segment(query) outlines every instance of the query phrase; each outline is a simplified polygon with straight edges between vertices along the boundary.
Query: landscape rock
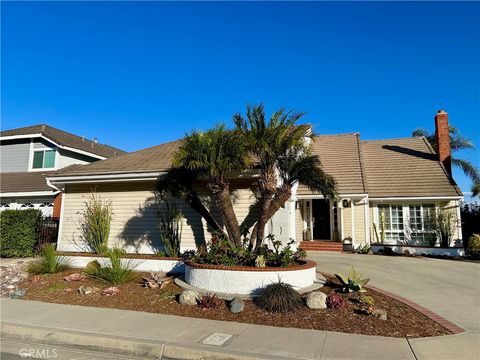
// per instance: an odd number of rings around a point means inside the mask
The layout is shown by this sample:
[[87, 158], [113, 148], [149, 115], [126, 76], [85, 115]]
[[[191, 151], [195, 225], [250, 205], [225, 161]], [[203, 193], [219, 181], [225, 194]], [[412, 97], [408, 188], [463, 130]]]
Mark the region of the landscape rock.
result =
[[8, 297], [12, 295], [16, 291], [19, 284], [28, 276], [27, 271], [28, 262], [22, 261], [17, 261], [13, 263], [6, 266], [2, 265], [0, 268], [0, 297]]
[[179, 297], [179, 303], [183, 305], [197, 305], [197, 301], [200, 297], [200, 296], [197, 292], [190, 290], [186, 290], [182, 292]]
[[22, 297], [26, 294], [26, 290], [24, 289], [17, 289], [17, 290], [13, 292], [10, 296], [10, 298], [15, 299], [21, 298]]
[[101, 289], [95, 288], [97, 287], [80, 286], [78, 289], [79, 293], [83, 295], [88, 295], [99, 291]]
[[376, 309], [372, 311], [371, 314], [381, 320], [386, 321], [387, 319], [387, 314], [386, 310], [382, 309]]
[[120, 291], [117, 287], [113, 286], [115, 287], [110, 287], [105, 289], [102, 291], [102, 295], [108, 296], [112, 296], [116, 295], [120, 293]]
[[64, 280], [68, 282], [75, 281], [81, 281], [85, 279], [85, 276], [79, 273], [74, 273], [65, 277]]
[[232, 313], [239, 313], [243, 311], [245, 306], [245, 305], [244, 301], [240, 298], [239, 297], [235, 297], [230, 303], [230, 309]]
[[312, 292], [307, 296], [306, 301], [306, 305], [311, 309], [324, 309], [327, 307], [326, 304], [327, 295], [319, 291], [317, 292]]

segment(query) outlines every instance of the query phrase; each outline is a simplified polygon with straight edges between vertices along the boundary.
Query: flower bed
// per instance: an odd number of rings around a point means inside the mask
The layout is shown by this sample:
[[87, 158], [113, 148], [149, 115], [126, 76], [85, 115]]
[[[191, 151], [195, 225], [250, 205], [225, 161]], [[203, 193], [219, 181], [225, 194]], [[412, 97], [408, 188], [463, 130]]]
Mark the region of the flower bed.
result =
[[[365, 295], [375, 298], [375, 305], [386, 310], [389, 318], [385, 321], [372, 316], [358, 314], [359, 305], [354, 300], [357, 294], [339, 294], [345, 301], [345, 307], [341, 309], [312, 310], [305, 306], [295, 311], [286, 313], [269, 313], [259, 307], [252, 301], [245, 301], [245, 309], [240, 313], [235, 314], [230, 311], [228, 302], [223, 301], [220, 307], [213, 309], [205, 309], [198, 306], [179, 305], [177, 298], [182, 291], [180, 287], [172, 283], [161, 289], [144, 288], [141, 283], [141, 277], [150, 275], [137, 273], [137, 278], [118, 286], [119, 291], [117, 295], [111, 296], [102, 295], [102, 289], [111, 286], [99, 280], [88, 278], [81, 281], [67, 282], [63, 278], [79, 270], [68, 270], [61, 273], [47, 275], [31, 276], [19, 284], [26, 292], [22, 299], [66, 304], [112, 308], [201, 318], [282, 327], [287, 327], [393, 337], [420, 337], [446, 335], [452, 333], [442, 326], [409, 306], [391, 297], [367, 288]], [[328, 281], [321, 290], [327, 295], [335, 293], [339, 286]], [[77, 289], [82, 286], [100, 289], [88, 295], [81, 294]], [[330, 277], [333, 282], [337, 281]]]
[[185, 261], [185, 281], [190, 285], [202, 290], [228, 294], [256, 294], [261, 289], [269, 284], [280, 281], [292, 285], [293, 288], [298, 290], [313, 285], [316, 279], [316, 262], [305, 260], [301, 260], [296, 263], [298, 264], [285, 267], [258, 267], [236, 266], [229, 266], [205, 264], [199, 264], [189, 261]]
[[[125, 254], [120, 257], [126, 261], [132, 262], [135, 271], [150, 271], [180, 274], [185, 271], [185, 270], [182, 258], [165, 257], [161, 257], [145, 254]], [[85, 268], [90, 261], [97, 260], [108, 261], [105, 255], [89, 253], [61, 252], [57, 252], [57, 256], [65, 258], [73, 268]]]
[[373, 244], [372, 243], [371, 249], [374, 254], [378, 254], [385, 253], [385, 248], [392, 250], [387, 250], [395, 253], [403, 255], [407, 250], [410, 255], [416, 255], [445, 256], [454, 257], [465, 256], [465, 251], [463, 247], [430, 247], [426, 246], [404, 245]]

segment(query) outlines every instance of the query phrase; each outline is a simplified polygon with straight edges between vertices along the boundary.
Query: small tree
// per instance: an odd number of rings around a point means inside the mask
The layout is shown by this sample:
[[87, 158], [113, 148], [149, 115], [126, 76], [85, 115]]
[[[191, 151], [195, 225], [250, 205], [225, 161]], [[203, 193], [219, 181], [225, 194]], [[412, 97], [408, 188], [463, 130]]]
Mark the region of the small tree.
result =
[[432, 227], [436, 232], [440, 242], [440, 246], [445, 247], [449, 247], [452, 240], [453, 240], [456, 230], [457, 218], [454, 210], [446, 208], [438, 208], [435, 212], [433, 219]]
[[85, 208], [81, 211], [80, 230], [82, 239], [89, 247], [93, 251], [97, 253], [104, 253], [108, 248], [108, 240], [110, 231], [112, 216], [112, 206], [111, 201], [103, 200], [99, 195], [94, 192], [91, 192], [85, 204]]

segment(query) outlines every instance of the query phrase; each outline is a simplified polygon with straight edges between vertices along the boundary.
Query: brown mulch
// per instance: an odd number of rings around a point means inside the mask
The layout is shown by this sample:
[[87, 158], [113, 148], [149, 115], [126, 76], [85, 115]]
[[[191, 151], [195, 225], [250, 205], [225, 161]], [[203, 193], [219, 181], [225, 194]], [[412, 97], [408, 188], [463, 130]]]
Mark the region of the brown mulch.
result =
[[[358, 295], [352, 294], [340, 294], [346, 300], [347, 306], [339, 311], [334, 309], [314, 310], [305, 307], [294, 312], [282, 314], [269, 313], [259, 308], [251, 301], [246, 301], [244, 311], [238, 314], [231, 313], [225, 301], [219, 309], [203, 309], [197, 306], [180, 305], [176, 300], [176, 296], [182, 292], [181, 288], [174, 284], [169, 284], [163, 290], [144, 288], [140, 282], [142, 274], [138, 274], [138, 279], [123, 285], [119, 286], [120, 292], [117, 296], [102, 296], [101, 291], [88, 295], [82, 295], [77, 291], [81, 285], [95, 287], [102, 289], [109, 287], [106, 283], [91, 279], [73, 282], [63, 281], [64, 277], [79, 270], [69, 270], [58, 274], [37, 276], [30, 276], [19, 286], [27, 290], [23, 299], [57, 303], [122, 309], [200, 318], [275, 326], [299, 328], [394, 337], [424, 337], [451, 334], [447, 329], [414, 309], [394, 299], [369, 289], [363, 294], [372, 296], [375, 300], [375, 308], [381, 308], [386, 310], [388, 314], [388, 320], [384, 321], [368, 315], [363, 315], [356, 312], [361, 306], [352, 300]], [[327, 294], [337, 290], [335, 284], [329, 282], [319, 290]]]

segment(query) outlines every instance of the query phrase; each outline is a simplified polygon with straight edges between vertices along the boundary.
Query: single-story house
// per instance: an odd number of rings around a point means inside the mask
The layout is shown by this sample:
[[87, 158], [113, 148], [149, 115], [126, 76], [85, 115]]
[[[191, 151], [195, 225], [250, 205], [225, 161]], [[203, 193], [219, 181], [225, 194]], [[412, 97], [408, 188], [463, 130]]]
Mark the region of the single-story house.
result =
[[10, 209], [26, 209], [33, 208], [41, 210], [44, 215], [48, 216], [59, 217], [60, 211], [61, 193], [47, 184], [46, 178], [58, 170], [76, 164], [86, 164], [124, 154], [123, 150], [99, 143], [96, 139], [90, 140], [85, 138], [45, 124], [30, 126], [0, 131], [0, 211]]
[[[438, 155], [424, 137], [363, 141], [358, 133], [331, 135], [322, 135], [310, 143], [312, 152], [319, 155], [325, 171], [336, 178], [339, 195], [335, 198], [326, 198], [301, 184], [294, 188], [291, 198], [267, 225], [266, 233], [272, 233], [285, 243], [291, 239], [298, 241], [318, 240], [337, 241], [348, 240], [356, 247], [378, 240], [381, 214], [386, 244], [407, 241], [421, 243], [428, 230], [427, 218], [435, 207], [449, 207], [456, 215], [454, 239], [461, 239], [460, 214], [460, 203], [463, 197], [451, 176], [448, 116], [445, 112], [438, 112], [435, 118], [437, 133]], [[57, 172], [48, 178], [49, 183], [64, 194], [58, 246], [59, 250], [74, 251], [79, 249], [79, 228], [80, 214], [87, 196], [93, 189], [104, 198], [112, 201], [113, 211], [109, 245], [123, 247], [131, 252], [150, 253], [161, 247], [156, 217], [153, 193], [157, 177], [170, 168], [172, 159], [181, 142], [175, 141], [86, 165], [73, 167]], [[184, 203], [181, 207], [184, 216], [181, 246], [182, 250], [193, 248], [198, 244], [211, 238], [211, 234], [204, 220]], [[234, 206], [239, 221], [248, 227], [248, 211], [255, 199], [250, 187], [253, 179], [245, 178], [232, 179]]]

